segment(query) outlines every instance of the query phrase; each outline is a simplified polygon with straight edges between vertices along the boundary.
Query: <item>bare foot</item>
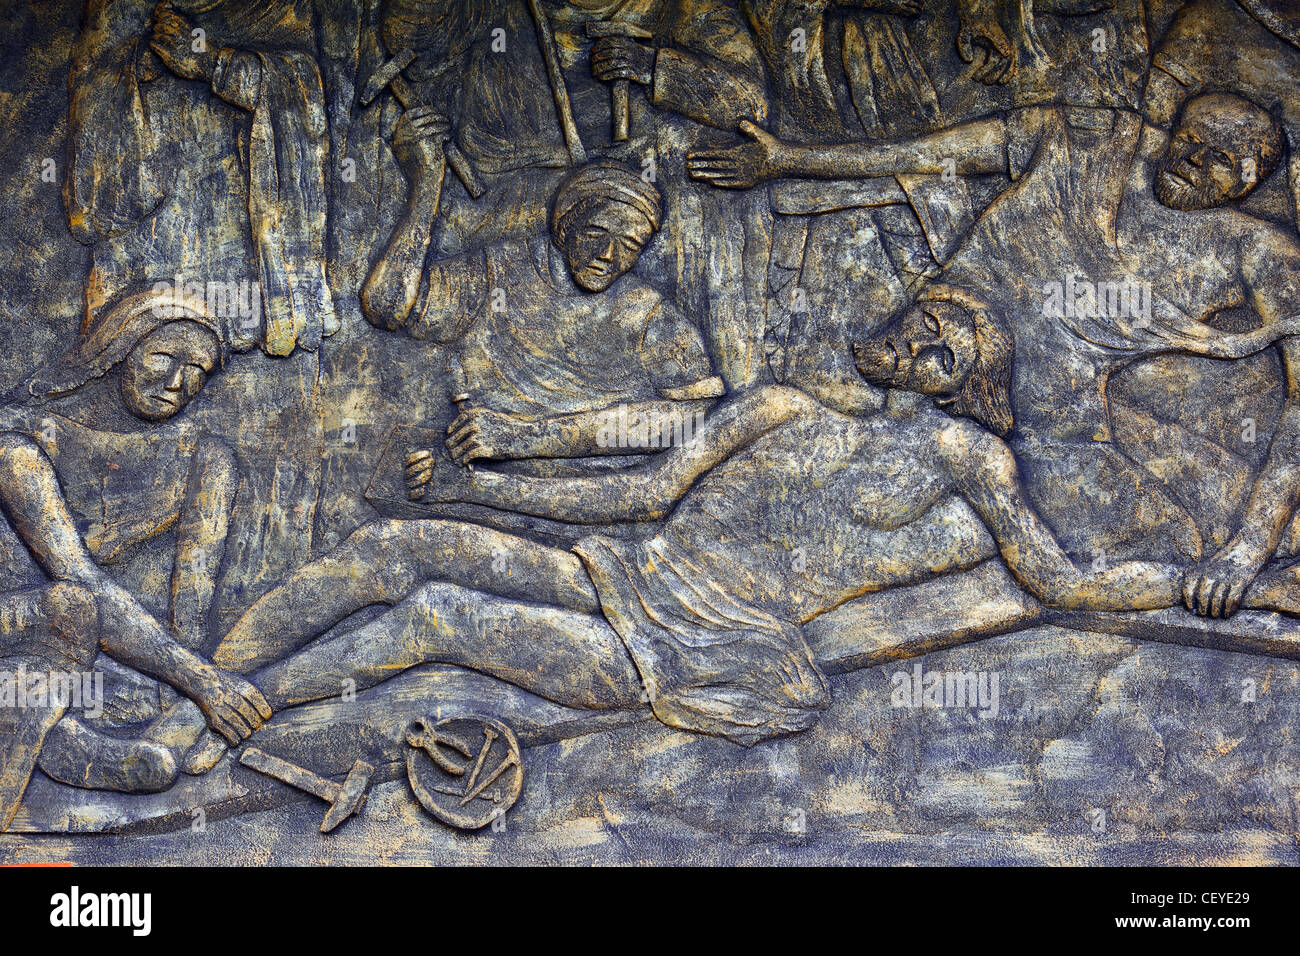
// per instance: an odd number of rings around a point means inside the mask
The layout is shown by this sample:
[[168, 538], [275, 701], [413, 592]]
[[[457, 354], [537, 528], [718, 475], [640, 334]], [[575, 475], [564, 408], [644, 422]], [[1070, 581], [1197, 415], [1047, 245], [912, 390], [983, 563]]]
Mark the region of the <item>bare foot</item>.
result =
[[192, 776], [198, 776], [207, 773], [228, 753], [228, 744], [210, 730], [204, 729], [198, 740], [184, 757], [181, 766], [183, 772]]
[[79, 718], [68, 716], [50, 729], [38, 761], [39, 768], [52, 779], [76, 787], [132, 793], [160, 792], [172, 786], [178, 775], [177, 761], [168, 748], [142, 737], [118, 738], [92, 729]]

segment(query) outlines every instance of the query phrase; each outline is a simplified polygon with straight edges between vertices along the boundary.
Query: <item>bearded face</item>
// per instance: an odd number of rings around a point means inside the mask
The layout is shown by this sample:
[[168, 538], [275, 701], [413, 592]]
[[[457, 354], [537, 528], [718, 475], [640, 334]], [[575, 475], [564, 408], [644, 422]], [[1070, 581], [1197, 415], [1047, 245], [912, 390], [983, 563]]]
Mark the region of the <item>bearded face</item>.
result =
[[1189, 211], [1213, 208], [1243, 197], [1253, 189], [1261, 175], [1260, 159], [1249, 145], [1260, 119], [1253, 112], [1215, 98], [1205, 97], [1188, 105], [1158, 167], [1153, 189], [1157, 198], [1164, 206], [1183, 211]]
[[947, 302], [925, 301], [916, 304], [881, 333], [854, 346], [860, 373], [871, 383], [882, 387], [899, 388], [939, 397], [954, 395], [963, 387], [976, 362], [978, 351], [973, 321], [969, 313], [959, 305]]

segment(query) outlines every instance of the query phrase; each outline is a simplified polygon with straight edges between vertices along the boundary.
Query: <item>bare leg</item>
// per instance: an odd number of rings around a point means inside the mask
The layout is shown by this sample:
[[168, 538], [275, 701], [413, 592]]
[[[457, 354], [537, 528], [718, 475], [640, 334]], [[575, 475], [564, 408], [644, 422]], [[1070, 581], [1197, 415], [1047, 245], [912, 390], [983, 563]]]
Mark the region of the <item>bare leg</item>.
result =
[[763, 386], [748, 390], [717, 406], [691, 441], [655, 456], [654, 463], [639, 468], [579, 477], [546, 478], [479, 470], [470, 474], [439, 455], [428, 458], [431, 463], [408, 466], [408, 488], [412, 480], [426, 482], [424, 501], [463, 501], [566, 522], [596, 524], [609, 522], [659, 520], [667, 515], [698, 478], [762, 436], [792, 420], [826, 412], [815, 401], [796, 389], [779, 386]]
[[[93, 596], [80, 587], [61, 583], [36, 591], [0, 597], [0, 695], [17, 694], [20, 667], [31, 673], [51, 670], [80, 671], [90, 668], [98, 650], [98, 613]], [[0, 833], [11, 824], [48, 734], [64, 713], [67, 703], [54, 700], [41, 707], [0, 706]]]
[[171, 585], [171, 633], [178, 643], [192, 651], [201, 652], [207, 637], [207, 617], [224, 553], [230, 515], [239, 482], [239, 469], [232, 452], [223, 444], [207, 439], [196, 449], [191, 464], [184, 501], [177, 525], [176, 553]]
[[166, 790], [175, 782], [179, 773], [176, 753], [164, 746], [146, 738], [117, 738], [101, 733], [69, 714], [52, 727], [40, 755], [39, 768], [48, 776], [67, 785], [96, 790], [105, 790], [129, 793], [151, 793]]
[[212, 726], [233, 742], [248, 737], [269, 714], [255, 689], [242, 680], [220, 672], [172, 639], [139, 602], [95, 564], [77, 531], [49, 459], [28, 437], [12, 433], [0, 434], [0, 500], [15, 529], [42, 568], [54, 579], [83, 585], [97, 600], [101, 619], [100, 644], [103, 650], [119, 661], [168, 683], [200, 705]]
[[641, 702], [640, 678], [619, 637], [598, 611], [578, 611], [519, 602], [445, 583], [436, 582], [424, 585], [395, 608], [361, 628], [313, 645], [251, 677], [275, 710], [306, 701], [337, 697], [355, 680], [355, 689], [373, 686], [419, 664], [434, 662], [459, 665], [490, 674], [565, 706], [593, 709], [631, 707]]
[[[601, 616], [599, 599], [581, 561], [570, 552], [469, 523], [432, 519], [384, 521], [362, 527], [334, 552], [304, 566], [250, 607], [213, 652], [216, 665], [244, 674], [266, 666], [255, 679], [274, 710], [312, 700], [340, 696], [349, 680], [355, 690], [375, 685], [417, 664], [436, 660], [482, 670], [560, 702], [594, 708], [620, 705], [628, 680], [635, 689], [640, 680], [620, 641]], [[286, 657], [356, 610], [379, 603], [397, 604], [422, 583], [424, 587], [399, 607], [366, 626]], [[184, 760], [185, 773], [204, 774], [226, 753], [224, 743], [207, 734]], [[536, 654], [541, 631], [561, 640], [548, 656]]]
[[600, 612], [596, 593], [582, 564], [571, 552], [542, 545], [524, 538], [469, 523], [443, 520], [399, 520], [378, 522], [362, 527], [331, 553], [301, 568], [249, 608], [213, 652], [215, 665], [243, 673], [282, 659], [358, 609], [379, 603], [396, 604], [424, 581], [438, 580], [514, 598], [581, 611]]

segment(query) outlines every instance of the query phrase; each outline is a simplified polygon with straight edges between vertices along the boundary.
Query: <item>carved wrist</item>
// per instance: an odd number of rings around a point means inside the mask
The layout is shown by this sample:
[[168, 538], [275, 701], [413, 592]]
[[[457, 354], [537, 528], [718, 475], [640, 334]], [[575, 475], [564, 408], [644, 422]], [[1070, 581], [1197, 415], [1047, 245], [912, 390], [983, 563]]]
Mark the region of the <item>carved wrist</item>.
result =
[[544, 420], [521, 422], [517, 432], [511, 443], [518, 457], [551, 457], [556, 443], [556, 437], [549, 426], [552, 422]]

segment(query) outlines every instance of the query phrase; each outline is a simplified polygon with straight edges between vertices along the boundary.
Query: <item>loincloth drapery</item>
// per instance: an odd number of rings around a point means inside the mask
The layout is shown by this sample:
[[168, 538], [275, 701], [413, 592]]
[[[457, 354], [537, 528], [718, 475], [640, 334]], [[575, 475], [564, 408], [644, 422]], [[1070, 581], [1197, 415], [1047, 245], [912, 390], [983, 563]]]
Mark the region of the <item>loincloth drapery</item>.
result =
[[676, 546], [661, 537], [635, 543], [594, 535], [581, 539], [574, 547], [595, 584], [606, 617], [620, 636], [639, 670], [654, 714], [669, 726], [717, 736], [748, 746], [774, 736], [801, 731], [812, 725], [830, 701], [828, 684], [813, 659], [799, 628], [730, 596]]

